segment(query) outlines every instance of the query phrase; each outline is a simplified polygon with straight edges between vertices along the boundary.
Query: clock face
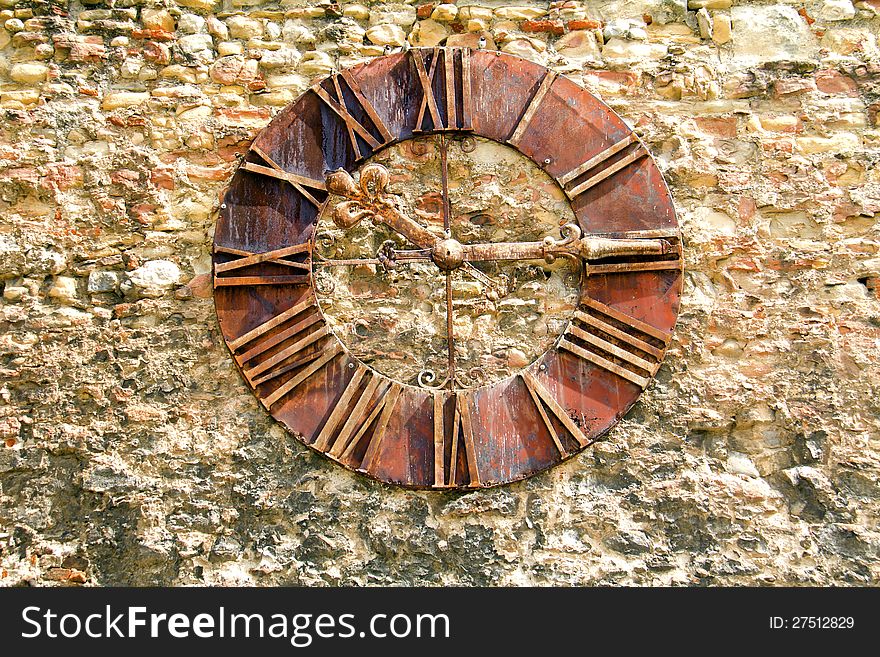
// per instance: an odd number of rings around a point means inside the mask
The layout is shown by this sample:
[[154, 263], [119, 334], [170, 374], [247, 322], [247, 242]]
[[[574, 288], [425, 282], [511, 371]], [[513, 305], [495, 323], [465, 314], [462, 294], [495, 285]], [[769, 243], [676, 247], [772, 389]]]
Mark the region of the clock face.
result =
[[[430, 259], [401, 262], [392, 269], [374, 261], [383, 245], [401, 251], [411, 248], [406, 239], [384, 224], [364, 221], [347, 230], [333, 224], [333, 211], [344, 198], [333, 196], [318, 218], [313, 264], [319, 306], [334, 333], [352, 355], [378, 372], [410, 385], [438, 384], [448, 377], [449, 344], [446, 317], [445, 273]], [[388, 190], [405, 215], [417, 218], [439, 241], [445, 238], [443, 193], [435, 185], [442, 180], [444, 155], [446, 163], [450, 235], [464, 243], [535, 242], [549, 235], [559, 236], [560, 226], [577, 221], [565, 195], [553, 179], [515, 149], [481, 137], [439, 134], [400, 142], [367, 159], [365, 166], [380, 163], [392, 174]], [[470, 388], [496, 383], [521, 370], [551, 348], [574, 314], [580, 291], [582, 267], [579, 259], [559, 258], [554, 261], [516, 260], [474, 262], [475, 271], [464, 267], [449, 271], [451, 279], [456, 387]]]
[[496, 52], [435, 47], [386, 56], [326, 78], [281, 112], [254, 142], [226, 193], [216, 228], [214, 254], [215, 299], [221, 330], [238, 368], [265, 408], [298, 439], [343, 465], [389, 483], [426, 488], [481, 487], [522, 479], [560, 462], [605, 434], [636, 400], [658, 370], [678, 313], [682, 274], [680, 239], [670, 195], [648, 151], [619, 117], [581, 87], [535, 64]]

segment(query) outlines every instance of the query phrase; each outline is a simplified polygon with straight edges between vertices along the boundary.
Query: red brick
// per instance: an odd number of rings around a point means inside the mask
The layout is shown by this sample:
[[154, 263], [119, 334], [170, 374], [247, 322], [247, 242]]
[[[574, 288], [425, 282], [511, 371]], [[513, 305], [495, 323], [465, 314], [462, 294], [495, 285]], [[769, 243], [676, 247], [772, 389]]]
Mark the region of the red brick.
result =
[[794, 142], [792, 138], [788, 137], [780, 137], [776, 138], [767, 138], [761, 139], [760, 144], [763, 150], [767, 152], [774, 152], [793, 153], [794, 147]]
[[712, 117], [695, 118], [696, 125], [704, 132], [715, 136], [727, 138], [732, 138], [736, 136], [737, 128], [737, 119], [733, 117], [728, 118]]
[[143, 203], [132, 206], [129, 210], [131, 217], [143, 225], [150, 225], [154, 222], [155, 212], [158, 206], [150, 203]]
[[144, 44], [142, 51], [145, 60], [164, 65], [170, 64], [171, 59], [171, 53], [169, 47], [164, 44], [154, 41], [149, 41]]
[[229, 166], [211, 167], [189, 164], [186, 168], [186, 172], [189, 178], [197, 180], [208, 181], [225, 181], [230, 172]]
[[241, 121], [266, 120], [270, 118], [272, 112], [267, 108], [249, 108], [245, 109], [233, 108], [218, 108], [217, 112], [219, 116], [230, 121]]
[[111, 183], [123, 186], [127, 189], [131, 190], [135, 189], [140, 179], [140, 175], [135, 171], [124, 169], [121, 169], [110, 172]]
[[756, 202], [752, 197], [744, 196], [740, 198], [738, 205], [738, 216], [742, 223], [746, 223], [752, 219], [757, 213], [757, 206]]
[[427, 4], [422, 4], [417, 7], [417, 19], [428, 19], [431, 15], [435, 6], [432, 2]]
[[70, 49], [68, 59], [73, 62], [96, 62], [105, 58], [106, 54], [106, 47], [102, 44], [80, 43], [72, 43]]
[[828, 94], [854, 96], [858, 96], [858, 90], [856, 82], [852, 78], [832, 69], [826, 69], [815, 72], [816, 87], [821, 91]]
[[598, 29], [601, 25], [600, 21], [590, 20], [572, 20], [567, 23], [568, 30]]
[[563, 21], [558, 20], [526, 20], [521, 23], [522, 30], [525, 32], [540, 33], [549, 33], [557, 35], [565, 34], [565, 27]]
[[131, 34], [133, 39], [148, 39], [156, 41], [170, 41], [174, 39], [174, 35], [173, 33], [158, 29], [154, 30], [144, 29], [134, 29]]
[[157, 167], [153, 169], [152, 168], [150, 180], [153, 185], [158, 188], [172, 190], [175, 188], [175, 182], [173, 176], [173, 170], [165, 167]]
[[40, 175], [36, 169], [32, 167], [23, 167], [10, 169], [3, 172], [3, 177], [10, 180], [23, 183], [37, 184], [40, 180]]
[[45, 174], [41, 182], [41, 186], [47, 189], [59, 191], [65, 191], [74, 187], [80, 187], [83, 182], [83, 174], [81, 168], [77, 166], [54, 163], [47, 166]]
[[774, 84], [774, 94], [778, 97], [787, 95], [798, 94], [816, 90], [816, 82], [811, 78], [792, 78], [777, 80]]

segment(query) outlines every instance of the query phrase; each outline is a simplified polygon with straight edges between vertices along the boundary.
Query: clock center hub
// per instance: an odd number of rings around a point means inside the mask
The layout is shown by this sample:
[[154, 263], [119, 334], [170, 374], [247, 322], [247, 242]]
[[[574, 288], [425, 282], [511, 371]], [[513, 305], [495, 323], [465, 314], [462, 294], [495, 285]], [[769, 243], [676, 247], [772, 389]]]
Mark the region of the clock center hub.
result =
[[434, 246], [432, 250], [432, 259], [439, 268], [444, 271], [451, 271], [460, 267], [464, 261], [464, 248], [461, 243], [454, 239], [449, 238], [441, 241]]

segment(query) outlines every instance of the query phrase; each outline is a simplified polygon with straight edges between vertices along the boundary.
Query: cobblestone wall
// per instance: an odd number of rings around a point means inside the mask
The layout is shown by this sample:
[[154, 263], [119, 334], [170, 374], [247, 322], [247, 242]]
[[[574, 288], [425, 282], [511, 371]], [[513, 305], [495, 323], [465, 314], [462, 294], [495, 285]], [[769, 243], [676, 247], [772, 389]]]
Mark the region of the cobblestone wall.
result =
[[[0, 471], [0, 584], [838, 584], [876, 584], [880, 567], [880, 401], [880, 235], [880, 61], [877, 44], [880, 1], [747, 2], [735, 0], [603, 0], [517, 3], [482, 0], [452, 4], [342, 4], [296, 0], [88, 0], [0, 0]], [[270, 420], [240, 379], [217, 332], [209, 278], [212, 223], [221, 191], [253, 136], [318, 76], [403, 45], [479, 45], [518, 54], [566, 74], [611, 104], [643, 136], [669, 181], [682, 221], [687, 271], [682, 313], [673, 344], [657, 380], [606, 441], [556, 469], [520, 484], [467, 494], [410, 493], [362, 479], [309, 452]]]

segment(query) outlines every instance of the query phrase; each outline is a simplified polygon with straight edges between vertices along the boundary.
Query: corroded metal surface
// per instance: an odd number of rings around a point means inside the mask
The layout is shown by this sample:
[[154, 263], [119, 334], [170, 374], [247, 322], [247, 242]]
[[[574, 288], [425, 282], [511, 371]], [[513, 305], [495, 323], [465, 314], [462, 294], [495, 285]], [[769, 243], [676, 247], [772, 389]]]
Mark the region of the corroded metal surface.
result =
[[[222, 332], [246, 380], [270, 413], [305, 443], [347, 466], [389, 483], [436, 488], [487, 486], [521, 479], [562, 461], [603, 435], [627, 411], [656, 372], [675, 325], [681, 288], [680, 240], [671, 199], [658, 169], [642, 144], [612, 111], [572, 82], [530, 62], [495, 52], [432, 49], [387, 56], [327, 78], [282, 112], [258, 137], [227, 192], [215, 234], [215, 299]], [[369, 368], [350, 354], [325, 323], [312, 288], [316, 221], [328, 195], [325, 175], [339, 169], [352, 173], [376, 151], [421, 133], [468, 132], [516, 147], [556, 180], [570, 201], [581, 235], [528, 245], [470, 245], [461, 242], [461, 266], [486, 255], [547, 258], [577, 239], [579, 247], [567, 255], [587, 256], [586, 243], [594, 246], [582, 271], [580, 307], [554, 348], [517, 374], [487, 387], [431, 390], [403, 384]], [[397, 213], [382, 213], [383, 219], [437, 263], [439, 243]], [[340, 223], [356, 222], [359, 210], [350, 206], [339, 211]], [[356, 192], [342, 173], [336, 191]], [[451, 243], [446, 266], [458, 261]], [[629, 251], [616, 250], [608, 244], [629, 244]]]

